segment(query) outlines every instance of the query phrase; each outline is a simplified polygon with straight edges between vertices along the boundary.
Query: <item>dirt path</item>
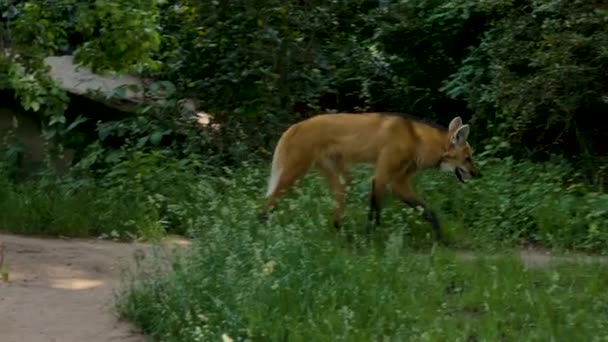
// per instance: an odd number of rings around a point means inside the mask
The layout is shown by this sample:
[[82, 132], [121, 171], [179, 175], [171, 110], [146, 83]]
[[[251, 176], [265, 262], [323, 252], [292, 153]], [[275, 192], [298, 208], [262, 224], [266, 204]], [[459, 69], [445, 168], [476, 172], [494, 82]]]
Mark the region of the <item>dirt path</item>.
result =
[[[67, 240], [32, 238], [0, 234], [0, 243], [4, 243], [4, 268], [8, 267], [10, 277], [8, 283], [0, 278], [0, 342], [99, 342], [104, 341], [127, 342], [146, 341], [145, 337], [139, 333], [129, 323], [119, 320], [113, 309], [115, 291], [121, 286], [121, 270], [126, 266], [133, 267], [135, 253], [150, 253], [151, 245], [138, 243], [120, 243], [91, 240]], [[162, 244], [165, 250], [170, 246], [178, 248], [186, 241], [174, 239]]]
[[[562, 262], [567, 262], [584, 263], [595, 262], [608, 263], [608, 257], [597, 255], [589, 255], [582, 253], [575, 253], [573, 252], [556, 255], [552, 254], [549, 250], [534, 248], [524, 248], [517, 250], [516, 254], [525, 267], [530, 268], [546, 268], [554, 264]], [[480, 254], [469, 251], [466, 252], [458, 251], [454, 253], [459, 257], [465, 260], [472, 260], [481, 256]], [[486, 258], [492, 258], [498, 255], [482, 255]]]

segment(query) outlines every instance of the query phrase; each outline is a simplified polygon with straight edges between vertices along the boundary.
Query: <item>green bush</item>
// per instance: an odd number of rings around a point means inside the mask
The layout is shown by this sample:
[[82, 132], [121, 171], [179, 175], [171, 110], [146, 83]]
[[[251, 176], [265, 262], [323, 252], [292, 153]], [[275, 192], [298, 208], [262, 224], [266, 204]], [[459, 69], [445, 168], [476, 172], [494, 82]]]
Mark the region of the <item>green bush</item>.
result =
[[[454, 115], [461, 115], [474, 126], [471, 141], [489, 143], [496, 138], [511, 142], [506, 152], [519, 156], [547, 157], [547, 151], [576, 159], [584, 177], [600, 189], [606, 183], [605, 154], [606, 97], [607, 53], [606, 9], [599, 1], [543, 0], [501, 0], [497, 1], [443, 0], [389, 1], [387, 8], [379, 8], [377, 2], [360, 0], [312, 1], [249, 0], [224, 2], [182, 0], [133, 2], [97, 1], [94, 6], [83, 0], [39, 1], [9, 1], [0, 5], [7, 18], [0, 24], [1, 44], [16, 52], [0, 56], [0, 88], [14, 89], [23, 106], [42, 113], [47, 136], [65, 141], [70, 125], [64, 114], [67, 98], [49, 80], [40, 62], [47, 55], [73, 52], [77, 60], [99, 70], [134, 71], [160, 81], [148, 87], [152, 94], [167, 84], [172, 104], [176, 98], [193, 97], [200, 100], [200, 108], [213, 114], [222, 125], [218, 132], [208, 132], [193, 139], [206, 156], [222, 158], [226, 165], [235, 165], [252, 154], [267, 155], [281, 128], [320, 109], [345, 111], [380, 110], [407, 112], [447, 123]], [[139, 140], [148, 135], [164, 145], [179, 116], [164, 103], [155, 111], [147, 108], [141, 117], [100, 125], [100, 129], [125, 125]], [[120, 146], [107, 143], [104, 148]]]
[[[607, 69], [608, 61], [605, 46], [608, 39], [608, 32], [605, 23], [608, 18], [608, 10], [597, 1], [545, 0], [537, 1], [508, 1], [480, 2], [472, 8], [488, 20], [494, 19], [479, 37], [480, 43], [472, 47], [469, 55], [462, 61], [458, 71], [453, 73], [444, 85], [444, 89], [451, 97], [465, 99], [482, 129], [487, 125], [493, 127], [487, 133], [507, 135], [513, 143], [514, 151], [527, 154], [549, 151], [575, 156], [581, 154], [587, 157], [605, 154], [606, 148], [601, 127], [606, 124], [606, 116], [602, 114], [607, 109], [606, 92], [606, 74], [598, 71]], [[449, 1], [450, 14], [464, 13], [465, 6], [476, 2], [465, 0]]]
[[16, 233], [73, 236], [103, 236], [123, 239], [140, 238], [159, 238], [167, 233], [187, 235], [192, 223], [192, 218], [197, 216], [200, 195], [191, 191], [193, 184], [200, 184], [204, 182], [192, 172], [188, 160], [178, 161], [160, 153], [138, 153], [115, 165], [109, 170], [103, 170], [103, 177], [96, 179], [82, 175], [78, 177], [59, 177], [47, 174], [22, 182], [14, 183], [6, 173], [0, 173], [0, 180], [3, 190], [0, 196], [0, 205], [3, 209], [0, 213], [0, 230], [7, 230]]
[[140, 201], [136, 194], [116, 188], [106, 189], [87, 181], [63, 181], [52, 178], [15, 184], [1, 176], [3, 189], [0, 198], [0, 230], [23, 234], [75, 237], [104, 236], [113, 238], [128, 239], [141, 236], [149, 238], [157, 238], [164, 234], [155, 208], [149, 203]]
[[563, 161], [538, 164], [527, 162], [516, 163], [510, 157], [500, 160], [488, 160], [483, 167], [485, 176], [469, 185], [449, 184], [430, 174], [420, 177], [419, 188], [421, 193], [428, 194], [432, 202], [439, 207], [443, 218], [462, 225], [463, 234], [492, 240], [491, 244], [533, 243], [554, 247], [582, 249], [591, 251], [604, 250], [608, 240], [608, 194], [592, 192], [580, 185], [564, 186], [565, 175], [571, 175], [575, 172], [570, 165]]
[[[212, 173], [208, 171], [193, 173], [193, 166], [199, 163], [194, 159], [178, 161], [162, 153], [138, 153], [102, 172], [102, 178], [55, 178], [50, 176], [15, 184], [3, 175], [4, 189], [0, 201], [5, 209], [0, 216], [0, 226], [19, 232], [73, 235], [109, 234], [113, 230], [123, 237], [130, 235], [158, 236], [166, 233], [191, 234], [201, 227], [213, 225], [222, 213], [235, 211], [252, 216], [238, 217], [240, 221], [256, 220], [256, 211], [261, 203], [267, 177], [266, 167], [253, 162], [243, 162], [242, 168]], [[548, 163], [515, 162], [512, 158], [496, 159], [481, 159], [484, 177], [465, 185], [457, 182], [453, 175], [432, 171], [417, 175], [413, 181], [419, 197], [436, 210], [447, 234], [455, 246], [478, 248], [531, 244], [590, 251], [605, 251], [608, 240], [608, 194], [594, 192], [576, 182], [566, 188], [564, 175], [573, 175], [573, 168], [559, 159]], [[319, 226], [327, 227], [333, 204], [326, 184], [312, 173], [280, 202], [280, 208], [294, 213], [275, 215], [273, 219], [277, 225], [287, 224], [306, 207], [305, 217]], [[396, 227], [400, 227], [413, 246], [427, 247], [432, 242], [430, 226], [414, 211], [389, 196], [385, 202], [381, 227], [376, 234], [381, 241]], [[359, 234], [365, 225], [368, 205], [370, 169], [366, 167], [354, 169], [356, 178], [348, 190], [345, 229], [350, 234]], [[237, 207], [230, 207], [223, 202], [239, 198]], [[210, 166], [198, 165], [203, 171]]]

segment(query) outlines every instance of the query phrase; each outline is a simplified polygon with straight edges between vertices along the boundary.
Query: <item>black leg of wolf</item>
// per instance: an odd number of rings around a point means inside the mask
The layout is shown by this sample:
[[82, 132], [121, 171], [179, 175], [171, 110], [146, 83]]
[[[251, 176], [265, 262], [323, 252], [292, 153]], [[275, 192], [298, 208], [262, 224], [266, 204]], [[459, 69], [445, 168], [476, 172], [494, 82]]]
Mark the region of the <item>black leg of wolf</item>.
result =
[[368, 221], [366, 229], [366, 233], [369, 234], [374, 226], [379, 226], [380, 224], [381, 209], [380, 200], [376, 195], [375, 191], [375, 180], [372, 180], [371, 184], [370, 201], [370, 205], [368, 213]]
[[337, 232], [341, 230], [341, 223], [339, 221], [335, 220], [333, 222], [333, 227]]
[[412, 198], [403, 198], [402, 201], [409, 206], [413, 208], [422, 207], [423, 211], [422, 215], [431, 225], [433, 229], [435, 237], [437, 241], [442, 242], [443, 238], [441, 231], [441, 227], [439, 221], [435, 212], [422, 202], [416, 199]]
[[263, 224], [267, 223], [270, 215], [270, 213], [266, 212], [260, 212], [258, 215], [258, 219], [259, 223]]

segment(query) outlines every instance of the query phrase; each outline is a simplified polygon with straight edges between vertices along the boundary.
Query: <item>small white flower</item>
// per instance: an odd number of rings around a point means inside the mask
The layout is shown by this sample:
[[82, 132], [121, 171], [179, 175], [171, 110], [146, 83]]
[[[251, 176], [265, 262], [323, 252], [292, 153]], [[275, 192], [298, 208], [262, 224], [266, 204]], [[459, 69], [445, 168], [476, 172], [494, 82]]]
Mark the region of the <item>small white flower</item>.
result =
[[271, 260], [272, 261], [267, 262], [263, 267], [263, 271], [264, 275], [269, 275], [273, 272], [276, 265], [276, 262]]

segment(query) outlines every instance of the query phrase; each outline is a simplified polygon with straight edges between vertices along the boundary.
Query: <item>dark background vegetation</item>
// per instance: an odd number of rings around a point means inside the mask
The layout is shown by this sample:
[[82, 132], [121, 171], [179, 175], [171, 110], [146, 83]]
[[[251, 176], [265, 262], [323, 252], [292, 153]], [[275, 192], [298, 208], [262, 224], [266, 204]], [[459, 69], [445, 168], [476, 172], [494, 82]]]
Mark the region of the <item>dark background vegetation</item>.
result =
[[[183, 216], [169, 214], [172, 200], [188, 198], [188, 177], [225, 176], [227, 168], [238, 168], [245, 162], [267, 161], [281, 131], [294, 122], [323, 111], [399, 111], [427, 118], [445, 125], [457, 114], [473, 126], [470, 141], [480, 162], [498, 166], [491, 188], [503, 183], [505, 192], [526, 175], [547, 193], [556, 187], [566, 196], [588, 196], [604, 196], [607, 178], [608, 34], [608, 6], [604, 1], [526, 0], [475, 1], [471, 0], [364, 1], [262, 0], [220, 1], [183, 0], [158, 1], [0, 0], [0, 88], [43, 124], [45, 138], [76, 150], [71, 176], [57, 181], [67, 196], [91, 185], [107, 195], [120, 189], [137, 199], [143, 213], [154, 212], [165, 228], [184, 233]], [[158, 81], [147, 91], [156, 95], [161, 89], [171, 96], [131, 114], [109, 115], [101, 104], [93, 111], [91, 105], [76, 106], [77, 101], [51, 82], [41, 62], [44, 56], [74, 54], [76, 61], [101, 73], [110, 71], [127, 72]], [[196, 98], [201, 109], [213, 115], [220, 130], [205, 129], [183, 119], [179, 98]], [[541, 196], [522, 203], [526, 188], [505, 197], [513, 214], [521, 205], [532, 214]], [[605, 235], [606, 210], [589, 209], [579, 223], [585, 228], [590, 224], [588, 215], [598, 219]], [[473, 197], [461, 210], [492, 218], [500, 203], [483, 213]], [[4, 167], [9, 177], [16, 150], [5, 145]], [[151, 196], [163, 193], [163, 205], [148, 207]], [[534, 236], [540, 223], [533, 221], [525, 231]], [[48, 217], [40, 225], [56, 219], [55, 209], [47, 209]], [[6, 189], [38, 185], [14, 183]], [[541, 169], [551, 173], [551, 178], [541, 179]]]

